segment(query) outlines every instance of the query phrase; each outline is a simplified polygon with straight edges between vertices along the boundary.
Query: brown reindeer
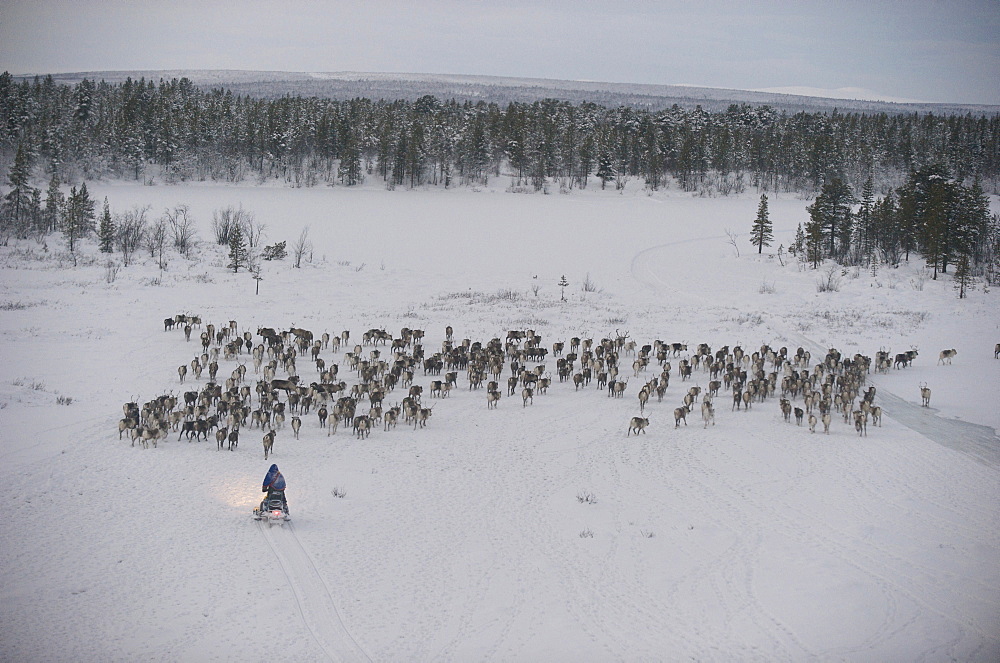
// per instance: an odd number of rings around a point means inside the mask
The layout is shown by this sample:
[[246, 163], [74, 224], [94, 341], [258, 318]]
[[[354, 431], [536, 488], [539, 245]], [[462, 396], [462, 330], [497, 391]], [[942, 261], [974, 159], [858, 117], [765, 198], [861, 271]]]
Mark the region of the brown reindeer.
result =
[[264, 435], [262, 439], [264, 451], [264, 459], [267, 460], [269, 456], [272, 451], [275, 438], [275, 431], [270, 429], [270, 432]]
[[631, 417], [627, 435], [628, 437], [634, 430], [637, 435], [641, 432], [645, 434], [645, 429], [649, 424], [649, 418]]

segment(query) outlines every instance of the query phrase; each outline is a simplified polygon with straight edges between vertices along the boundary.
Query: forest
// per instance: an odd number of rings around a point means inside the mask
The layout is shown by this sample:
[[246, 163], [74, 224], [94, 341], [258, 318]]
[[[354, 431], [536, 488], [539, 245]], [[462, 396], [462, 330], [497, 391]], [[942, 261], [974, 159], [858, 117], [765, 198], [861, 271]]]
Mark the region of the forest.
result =
[[[413, 101], [358, 98], [346, 101], [288, 95], [267, 100], [194, 85], [188, 78], [59, 84], [48, 76], [17, 82], [7, 71], [0, 76], [0, 169], [9, 173], [2, 214], [3, 238], [55, 231], [69, 218], [73, 237], [93, 226], [93, 205], [74, 187], [67, 206], [59, 198], [62, 184], [108, 178], [173, 183], [196, 180], [232, 182], [280, 180], [291, 186], [353, 186], [374, 177], [388, 188], [475, 186], [509, 175], [512, 192], [567, 192], [590, 185], [623, 189], [630, 180], [653, 192], [671, 186], [703, 197], [758, 192], [794, 192], [817, 200], [809, 209], [811, 219], [794, 245], [815, 266], [826, 257], [853, 264], [896, 263], [917, 250], [938, 273], [967, 263], [971, 274], [987, 275], [996, 261], [996, 220], [990, 216], [988, 193], [1000, 192], [1000, 116], [818, 112], [785, 113], [765, 105], [733, 104], [722, 113], [674, 107], [657, 111], [546, 99], [530, 103], [456, 102], [425, 95]], [[45, 201], [33, 181], [50, 183]]]

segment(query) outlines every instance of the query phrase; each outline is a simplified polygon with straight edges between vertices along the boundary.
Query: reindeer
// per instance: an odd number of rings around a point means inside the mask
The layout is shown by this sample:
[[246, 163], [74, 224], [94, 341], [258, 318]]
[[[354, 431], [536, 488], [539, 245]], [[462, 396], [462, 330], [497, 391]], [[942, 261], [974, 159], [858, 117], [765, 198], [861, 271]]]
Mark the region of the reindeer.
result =
[[650, 392], [648, 388], [644, 387], [638, 392], [638, 398], [640, 406], [640, 412], [643, 413], [644, 412], [644, 408], [648, 400]]
[[414, 429], [416, 430], [417, 427], [426, 427], [427, 421], [432, 414], [432, 408], [419, 408], [417, 415], [414, 419]]
[[614, 397], [622, 398], [627, 386], [627, 381], [616, 381], [612, 388]]
[[215, 435], [217, 442], [217, 450], [222, 450], [225, 442], [228, 438], [228, 428], [221, 428], [216, 431]]
[[930, 400], [931, 396], [931, 389], [927, 387], [927, 383], [922, 382], [920, 385], [920, 390], [922, 402], [922, 407], [929, 407]]
[[275, 437], [275, 431], [270, 429], [270, 432], [264, 435], [262, 439], [264, 451], [264, 459], [267, 460], [273, 448]]
[[530, 387], [525, 387], [521, 392], [523, 403], [522, 407], [526, 407], [526, 406], [530, 400], [533, 405], [533, 391]]
[[873, 423], [881, 428], [881, 421], [883, 412], [881, 406], [873, 406], [870, 411], [870, 415]]
[[634, 430], [637, 435], [641, 432], [645, 434], [645, 429], [649, 423], [649, 418], [631, 417], [627, 435], [628, 437]]
[[821, 420], [823, 424], [824, 428], [824, 433], [829, 435], [830, 424], [831, 426], [832, 417], [829, 412], [823, 412], [821, 415]]
[[816, 426], [818, 422], [816, 415], [810, 413], [808, 416], [808, 423], [809, 429], [811, 433], [815, 433]]
[[799, 407], [794, 407], [794, 414], [796, 422], [796, 425], [801, 426], [803, 421], [804, 413], [803, 409]]
[[939, 357], [938, 364], [940, 365], [946, 361], [949, 366], [952, 362], [952, 358], [957, 355], [957, 349], [947, 349], [943, 350], [939, 353]]
[[706, 399], [706, 400], [702, 402], [701, 407], [702, 416], [704, 423], [704, 428], [708, 427], [709, 423], [714, 426], [715, 424], [715, 416], [714, 407], [711, 401]]
[[293, 416], [291, 420], [291, 426], [295, 438], [299, 440], [299, 432], [301, 428], [301, 418], [297, 416]]
[[904, 368], [909, 367], [913, 360], [918, 354], [917, 348], [913, 347], [912, 349], [903, 353], [896, 354], [894, 363], [894, 367], [897, 368], [903, 367]]
[[138, 424], [137, 419], [129, 417], [125, 417], [119, 421], [119, 439], [121, 440], [123, 434], [126, 430], [131, 431], [137, 428]]
[[779, 402], [780, 407], [784, 421], [790, 422], [790, 418], [792, 410], [791, 404], [789, 400], [785, 398], [781, 398]]
[[687, 407], [683, 406], [674, 409], [675, 424], [675, 428], [678, 428], [683, 419], [685, 426], [687, 426], [686, 417], [688, 411]]
[[364, 439], [369, 436], [372, 424], [371, 418], [366, 415], [360, 415], [355, 418], [353, 424], [354, 431], [357, 439]]
[[854, 425], [859, 437], [863, 435], [867, 436], [867, 416], [864, 411], [858, 410], [853, 412], [854, 421]]
[[500, 391], [487, 391], [487, 403], [488, 409], [496, 409], [496, 408], [501, 397]]
[[177, 371], [179, 376], [180, 382], [183, 383], [185, 379], [188, 369], [186, 364], [178, 367]]
[[388, 431], [390, 427], [394, 428], [397, 424], [400, 411], [398, 407], [393, 407], [384, 413], [383, 417], [384, 427], [384, 431]]
[[1000, 343], [997, 343], [995, 347], [995, 351], [994, 355], [995, 359], [996, 359], [1000, 358]]
[[239, 428], [235, 427], [229, 432], [228, 439], [228, 447], [230, 451], [234, 451], [238, 447], [239, 433]]
[[[335, 434], [342, 417], [342, 414], [339, 407], [334, 407], [327, 418], [327, 435], [328, 437]], [[336, 339], [340, 337], [332, 337]]]

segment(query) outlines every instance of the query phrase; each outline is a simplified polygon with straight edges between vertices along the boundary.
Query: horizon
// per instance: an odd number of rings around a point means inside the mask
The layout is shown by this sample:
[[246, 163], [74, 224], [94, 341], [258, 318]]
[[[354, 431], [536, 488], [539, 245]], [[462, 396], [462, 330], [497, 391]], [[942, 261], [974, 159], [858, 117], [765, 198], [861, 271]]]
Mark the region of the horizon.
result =
[[[352, 76], [364, 81], [369, 77], [387, 80], [404, 80], [411, 78], [432, 80], [439, 79], [491, 79], [513, 81], [543, 81], [555, 83], [576, 83], [590, 85], [626, 86], [638, 89], [649, 88], [680, 88], [701, 90], [728, 91], [799, 97], [816, 99], [922, 105], [1000, 107], [1000, 102], [994, 104], [984, 103], [938, 102], [919, 99], [880, 95], [871, 90], [851, 87], [831, 88], [819, 88], [811, 86], [781, 86], [765, 88], [745, 88], [719, 87], [694, 83], [637, 83], [609, 80], [553, 78], [508, 75], [441, 73], [443, 72], [326, 70], [284, 70], [276, 69], [202, 68], [118, 69], [10, 73], [14, 78], [25, 79], [48, 76], [68, 78], [106, 75], [110, 74], [125, 75], [135, 74], [140, 76], [156, 74], [181, 75], [217, 73], [315, 76], [326, 77], [330, 80], [347, 80]], [[195, 80], [195, 84], [202, 85], [206, 83]], [[223, 85], [235, 81], [222, 81]]]
[[693, 7], [681, 2], [636, 2], [612, 9], [595, 2], [509, 0], [498, 5], [438, 0], [416, 6], [396, 0], [362, 4], [349, 0], [301, 0], [291, 5], [273, 0], [257, 0], [226, 7], [183, 0], [165, 5], [144, 0], [111, 6], [98, 0], [12, 0], [0, 7], [0, 57], [10, 71], [40, 72], [222, 70], [302, 72], [453, 72], [438, 75], [490, 76], [649, 85], [679, 85], [668, 81], [700, 81], [697, 87], [753, 91], [812, 90], [836, 99], [847, 91], [864, 99], [917, 101], [927, 103], [1000, 105], [1000, 89], [994, 83], [1000, 71], [1000, 12], [996, 3], [986, 0], [891, 2], [785, 3], [772, 0], [747, 5], [733, 0], [713, 0]]

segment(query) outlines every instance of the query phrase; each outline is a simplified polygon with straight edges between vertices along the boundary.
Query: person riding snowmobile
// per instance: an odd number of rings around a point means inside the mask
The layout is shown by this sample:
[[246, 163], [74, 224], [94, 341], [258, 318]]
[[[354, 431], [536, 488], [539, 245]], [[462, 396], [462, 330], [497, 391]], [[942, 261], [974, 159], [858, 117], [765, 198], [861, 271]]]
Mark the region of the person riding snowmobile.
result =
[[272, 464], [264, 478], [262, 486], [262, 492], [268, 493], [260, 506], [260, 512], [266, 511], [265, 507], [267, 502], [272, 499], [281, 499], [282, 509], [286, 516], [289, 515], [289, 512], [285, 495], [286, 482], [277, 465]]

